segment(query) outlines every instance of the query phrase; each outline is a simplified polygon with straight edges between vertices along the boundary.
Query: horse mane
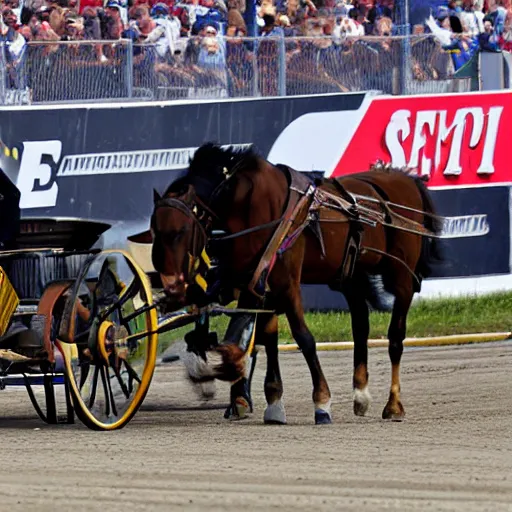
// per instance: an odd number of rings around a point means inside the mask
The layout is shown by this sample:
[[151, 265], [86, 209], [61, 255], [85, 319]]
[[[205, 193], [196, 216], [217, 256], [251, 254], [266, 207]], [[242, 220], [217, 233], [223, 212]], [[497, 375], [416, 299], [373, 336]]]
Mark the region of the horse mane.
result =
[[216, 178], [222, 177], [224, 180], [226, 171], [230, 173], [235, 170], [258, 168], [258, 162], [262, 157], [253, 146], [245, 148], [237, 148], [232, 146], [224, 147], [212, 142], [208, 142], [199, 147], [192, 158], [189, 163], [188, 175], [191, 177]]
[[232, 146], [224, 147], [212, 142], [208, 142], [199, 147], [195, 152], [192, 158], [189, 159], [189, 166], [186, 174], [173, 181], [166, 190], [164, 196], [173, 193], [179, 195], [186, 192], [189, 185], [193, 185], [199, 195], [207, 198], [210, 194], [220, 183], [226, 179], [226, 174], [246, 169], [258, 169], [261, 156], [253, 146], [246, 148], [237, 148]]
[[167, 188], [164, 193], [164, 197], [172, 193], [174, 193], [179, 195], [185, 192], [190, 182], [187, 175], [185, 175], [173, 181]]
[[224, 147], [212, 142], [208, 142], [199, 147], [189, 161], [189, 165], [186, 174], [173, 182], [166, 190], [165, 195], [175, 193], [179, 195], [185, 192], [189, 185], [193, 186], [198, 196], [207, 202], [220, 184], [225, 181], [227, 176], [241, 170], [250, 169], [258, 169], [262, 158], [253, 147], [244, 148]]
[[417, 169], [405, 166], [400, 167], [396, 167], [392, 165], [392, 163], [381, 161], [383, 160], [378, 160], [372, 164], [369, 170], [372, 171], [382, 172], [389, 173], [396, 172], [400, 172], [407, 175], [417, 179], [421, 181], [428, 181], [428, 176], [421, 176], [417, 174]]

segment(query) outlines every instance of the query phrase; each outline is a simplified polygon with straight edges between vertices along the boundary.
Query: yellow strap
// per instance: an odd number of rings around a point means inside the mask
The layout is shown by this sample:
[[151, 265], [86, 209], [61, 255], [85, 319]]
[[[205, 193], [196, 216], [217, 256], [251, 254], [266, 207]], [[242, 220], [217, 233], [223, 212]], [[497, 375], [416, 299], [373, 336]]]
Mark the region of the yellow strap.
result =
[[195, 280], [196, 282], [205, 293], [207, 288], [207, 283], [205, 279], [199, 274], [198, 273], [195, 277]]
[[211, 261], [204, 247], [201, 253], [201, 257], [209, 269], [210, 267], [211, 269]]

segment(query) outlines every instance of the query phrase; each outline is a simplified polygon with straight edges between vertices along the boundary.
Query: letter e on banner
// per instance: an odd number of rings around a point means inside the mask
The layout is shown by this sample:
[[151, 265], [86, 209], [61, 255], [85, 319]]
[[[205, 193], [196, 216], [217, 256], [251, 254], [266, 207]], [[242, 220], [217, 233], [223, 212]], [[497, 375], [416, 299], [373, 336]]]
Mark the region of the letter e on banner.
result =
[[[53, 170], [60, 158], [62, 151], [62, 142], [54, 141], [23, 142], [23, 150], [17, 182], [16, 184], [21, 193], [20, 208], [24, 209], [31, 208], [53, 207], [56, 206], [58, 188]], [[53, 162], [53, 168], [48, 162], [50, 156]]]

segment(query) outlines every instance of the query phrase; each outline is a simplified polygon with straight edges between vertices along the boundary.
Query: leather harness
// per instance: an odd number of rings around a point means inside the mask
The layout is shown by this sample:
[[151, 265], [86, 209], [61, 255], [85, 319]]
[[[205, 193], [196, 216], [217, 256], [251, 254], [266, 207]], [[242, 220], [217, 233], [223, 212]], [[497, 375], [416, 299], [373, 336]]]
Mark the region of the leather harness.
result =
[[[322, 253], [325, 257], [325, 246], [320, 226], [320, 209], [327, 208], [341, 213], [350, 225], [342, 263], [330, 288], [339, 289], [343, 280], [352, 276], [356, 262], [361, 251], [361, 244], [363, 224], [374, 226], [380, 224], [427, 236], [436, 236], [419, 223], [413, 222], [391, 210], [391, 206], [413, 211], [415, 210], [391, 203], [382, 198], [380, 199], [350, 194], [336, 179], [328, 182], [336, 189], [337, 195], [320, 188], [321, 180], [312, 180], [302, 173], [279, 163], [277, 166], [287, 177], [289, 184], [289, 192], [283, 215], [274, 221], [215, 239], [219, 241], [236, 238], [260, 230], [277, 226], [249, 280], [248, 290], [258, 298], [263, 299], [268, 287], [267, 280], [278, 256], [289, 250], [305, 229], [309, 227], [319, 242]], [[203, 290], [207, 284], [198, 271], [198, 258], [208, 258], [204, 249], [216, 214], [196, 196], [197, 204], [192, 207], [179, 198], [163, 198], [156, 202], [155, 208], [164, 207], [175, 208], [194, 220], [193, 246], [189, 262], [190, 278], [204, 282]], [[225, 170], [226, 181], [235, 174], [235, 169], [229, 173]], [[216, 189], [217, 194], [222, 188], [222, 182]], [[340, 222], [340, 219], [334, 219], [330, 222]], [[202, 246], [202, 253], [197, 254]]]

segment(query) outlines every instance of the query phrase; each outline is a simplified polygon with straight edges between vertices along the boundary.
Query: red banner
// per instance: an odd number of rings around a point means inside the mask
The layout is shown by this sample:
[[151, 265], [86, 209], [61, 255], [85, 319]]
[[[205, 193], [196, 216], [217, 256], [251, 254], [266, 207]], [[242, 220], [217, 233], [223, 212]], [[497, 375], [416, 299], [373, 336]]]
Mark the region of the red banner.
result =
[[492, 93], [475, 93], [448, 95], [377, 98], [372, 101], [332, 174], [338, 176], [354, 173], [368, 168], [379, 159], [399, 167], [405, 166], [417, 169], [418, 174], [430, 176], [428, 187], [480, 186], [491, 184], [512, 183], [512, 91]]

